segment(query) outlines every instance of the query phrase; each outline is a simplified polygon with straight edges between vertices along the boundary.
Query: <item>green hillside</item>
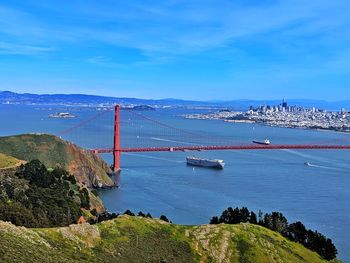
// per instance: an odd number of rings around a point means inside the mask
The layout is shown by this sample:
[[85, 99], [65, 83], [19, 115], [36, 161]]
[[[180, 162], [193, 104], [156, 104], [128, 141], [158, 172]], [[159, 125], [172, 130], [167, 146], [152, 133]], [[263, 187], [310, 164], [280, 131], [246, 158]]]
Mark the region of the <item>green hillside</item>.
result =
[[16, 166], [22, 163], [21, 161], [11, 156], [6, 155], [2, 153], [0, 153], [0, 169], [11, 168]]
[[160, 220], [137, 217], [123, 216], [94, 225], [84, 224], [60, 228], [40, 229], [28, 229], [0, 221], [0, 262], [148, 262], [248, 262], [283, 262], [287, 263], [310, 262], [314, 263], [328, 262], [323, 260], [315, 253], [308, 250], [302, 246], [285, 239], [279, 234], [262, 227], [248, 224], [230, 225], [221, 225], [183, 226], [166, 223]]
[[59, 166], [74, 175], [77, 181], [89, 187], [109, 187], [115, 185], [108, 175], [111, 171], [107, 164], [100, 158], [91, 152], [83, 150], [77, 146], [52, 135], [44, 134], [26, 134], [23, 135], [0, 137], [0, 152], [14, 157], [21, 160], [30, 161], [36, 159], [40, 160], [46, 167], [51, 168]]

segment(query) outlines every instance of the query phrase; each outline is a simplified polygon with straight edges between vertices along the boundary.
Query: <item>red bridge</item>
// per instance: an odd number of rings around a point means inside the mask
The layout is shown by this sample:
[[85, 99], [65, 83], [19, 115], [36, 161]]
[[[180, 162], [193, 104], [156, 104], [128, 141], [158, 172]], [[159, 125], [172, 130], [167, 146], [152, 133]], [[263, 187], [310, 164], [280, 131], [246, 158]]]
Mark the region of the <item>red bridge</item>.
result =
[[[334, 144], [280, 144], [262, 145], [256, 144], [230, 145], [195, 145], [192, 143], [187, 146], [167, 146], [145, 147], [121, 147], [120, 132], [120, 108], [118, 104], [114, 110], [114, 143], [112, 148], [90, 149], [96, 153], [113, 153], [113, 167], [115, 172], [120, 171], [120, 154], [130, 152], [160, 152], [191, 151], [225, 150], [281, 150], [285, 149], [300, 150], [310, 149], [311, 150], [318, 150], [322, 149], [327, 150], [350, 150], [350, 145]], [[170, 126], [170, 125], [152, 119], [139, 113], [132, 113], [139, 117], [155, 123], [161, 126], [184, 132], [186, 132], [188, 136], [201, 136], [184, 130]], [[78, 124], [71, 128], [62, 132], [61, 134], [65, 134], [71, 132], [74, 128], [80, 127], [93, 120], [104, 113], [102, 112], [95, 116]], [[173, 142], [170, 140], [163, 140], [166, 141]]]
[[114, 160], [113, 165], [114, 171], [116, 172], [120, 170], [120, 153], [125, 152], [160, 152], [187, 151], [222, 150], [273, 150], [292, 149], [297, 150], [304, 149], [308, 149], [341, 150], [350, 150], [350, 145], [314, 145], [294, 144], [272, 145], [259, 145], [255, 144], [245, 145], [239, 145], [197, 146], [186, 146], [164, 147], [155, 147], [133, 148], [120, 148], [120, 108], [117, 104], [115, 107], [114, 132], [114, 148], [108, 149], [93, 149], [94, 152], [99, 153], [113, 153]]

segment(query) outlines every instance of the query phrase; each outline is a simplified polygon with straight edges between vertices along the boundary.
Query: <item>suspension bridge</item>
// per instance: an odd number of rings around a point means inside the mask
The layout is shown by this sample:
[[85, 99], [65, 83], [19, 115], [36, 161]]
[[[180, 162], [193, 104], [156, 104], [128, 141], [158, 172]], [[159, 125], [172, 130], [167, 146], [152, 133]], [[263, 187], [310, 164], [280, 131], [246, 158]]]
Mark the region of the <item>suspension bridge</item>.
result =
[[[172, 143], [172, 145], [167, 145], [127, 147], [121, 147], [121, 132], [120, 128], [121, 124], [120, 112], [121, 108], [118, 104], [114, 108], [113, 140], [113, 147], [107, 148], [90, 148], [91, 151], [98, 154], [104, 154], [106, 153], [113, 154], [113, 168], [114, 172], [120, 172], [120, 159], [121, 153], [144, 152], [153, 152], [200, 151], [232, 150], [313, 150], [350, 150], [350, 145], [346, 144], [290, 144], [276, 144], [264, 145], [249, 143], [251, 144], [229, 144], [225, 143], [217, 144], [207, 144], [193, 143], [193, 140], [203, 137], [203, 135], [167, 124], [134, 111], [126, 109], [128, 111], [144, 121], [148, 121], [164, 128], [168, 128], [184, 134], [186, 138], [192, 139], [190, 143], [151, 137], [155, 140], [166, 142], [168, 144]], [[93, 121], [106, 112], [102, 111], [96, 115], [81, 122], [72, 127], [62, 131], [59, 135], [67, 134], [80, 127], [82, 127], [88, 123]], [[178, 145], [180, 144], [187, 144], [185, 145]]]

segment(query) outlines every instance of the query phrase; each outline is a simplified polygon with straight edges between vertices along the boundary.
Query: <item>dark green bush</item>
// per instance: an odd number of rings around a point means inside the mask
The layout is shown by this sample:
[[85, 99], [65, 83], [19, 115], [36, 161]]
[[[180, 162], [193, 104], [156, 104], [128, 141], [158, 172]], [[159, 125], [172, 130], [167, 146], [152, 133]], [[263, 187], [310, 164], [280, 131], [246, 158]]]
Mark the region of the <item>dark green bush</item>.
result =
[[49, 172], [44, 165], [38, 160], [34, 160], [20, 167], [16, 173], [10, 179], [11, 183], [7, 183], [9, 178], [3, 182], [0, 182], [3, 188], [2, 195], [7, 198], [6, 202], [1, 203], [0, 212], [0, 219], [10, 221], [16, 225], [32, 227], [42, 227], [65, 226], [76, 222], [82, 214], [81, 208], [90, 209], [89, 191], [85, 188], [80, 189], [76, 182], [75, 178], [62, 168], [56, 168]]

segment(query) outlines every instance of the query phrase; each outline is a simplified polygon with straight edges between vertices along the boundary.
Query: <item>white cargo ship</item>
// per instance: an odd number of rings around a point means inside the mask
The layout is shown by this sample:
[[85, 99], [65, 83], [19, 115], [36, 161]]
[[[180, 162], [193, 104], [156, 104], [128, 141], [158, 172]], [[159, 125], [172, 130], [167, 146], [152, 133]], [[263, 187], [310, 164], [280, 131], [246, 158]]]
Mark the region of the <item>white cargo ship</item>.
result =
[[207, 159], [195, 157], [186, 157], [186, 160], [188, 165], [197, 166], [207, 167], [212, 168], [223, 169], [225, 165], [224, 161], [223, 160], [215, 159]]

